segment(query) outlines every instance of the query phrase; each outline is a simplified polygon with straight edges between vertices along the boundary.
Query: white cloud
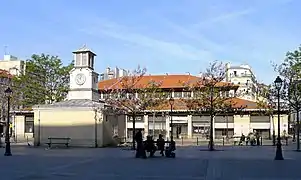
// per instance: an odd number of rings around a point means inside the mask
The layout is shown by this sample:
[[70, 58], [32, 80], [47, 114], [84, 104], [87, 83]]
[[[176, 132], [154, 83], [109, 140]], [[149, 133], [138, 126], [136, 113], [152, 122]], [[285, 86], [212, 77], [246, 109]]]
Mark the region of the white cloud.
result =
[[197, 28], [201, 27], [215, 23], [221, 22], [233, 19], [250, 14], [251, 13], [255, 12], [255, 9], [253, 8], [248, 8], [243, 10], [231, 12], [229, 13], [225, 13], [221, 15], [211, 18], [208, 19], [204, 21], [197, 23], [192, 26], [193, 28]]
[[104, 35], [108, 37], [123, 41], [137, 45], [150, 48], [154, 50], [169, 54], [185, 60], [203, 61], [213, 60], [213, 56], [209, 51], [203, 50], [198, 49], [188, 44], [184, 44], [175, 42], [170, 42], [157, 39], [153, 38], [149, 36], [133, 32], [130, 31], [127, 27], [119, 25], [116, 23], [108, 21], [103, 21], [100, 23], [96, 23], [99, 25], [94, 25], [88, 28], [80, 29], [81, 31], [94, 36], [97, 37]]

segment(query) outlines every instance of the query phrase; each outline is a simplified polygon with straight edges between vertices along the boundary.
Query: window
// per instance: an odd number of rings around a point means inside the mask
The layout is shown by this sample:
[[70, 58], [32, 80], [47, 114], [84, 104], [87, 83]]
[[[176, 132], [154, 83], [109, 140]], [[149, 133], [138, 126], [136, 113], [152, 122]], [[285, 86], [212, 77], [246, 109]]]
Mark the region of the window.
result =
[[93, 68], [94, 66], [94, 62], [93, 55], [89, 55], [90, 62], [89, 66]]
[[87, 65], [87, 60], [88, 62], [87, 55], [86, 54], [82, 54], [82, 65], [85, 66]]
[[141, 99], [145, 97], [146, 95], [146, 94], [142, 92], [138, 92], [137, 95], [138, 98]]
[[237, 71], [234, 71], [234, 76], [237, 76]]
[[182, 96], [182, 92], [174, 92], [174, 97], [177, 98], [181, 98]]
[[246, 84], [248, 87], [249, 83], [249, 80], [247, 80]]
[[34, 131], [34, 118], [31, 116], [25, 116], [25, 121], [24, 132], [27, 133], [33, 133]]
[[128, 100], [129, 99], [135, 99], [136, 96], [135, 95], [137, 94], [133, 93], [127, 93]]
[[163, 92], [163, 96], [167, 98], [170, 98], [171, 93], [169, 92]]
[[109, 98], [109, 94], [107, 93], [103, 93], [103, 99], [108, 99]]
[[76, 65], [79, 66], [80, 64], [80, 58], [81, 60], [80, 55], [81, 54], [76, 54], [75, 61], [76, 61]]
[[183, 92], [183, 97], [191, 97], [191, 92]]
[[[136, 116], [135, 119], [136, 123], [138, 121], [139, 122], [140, 121], [144, 121], [144, 120], [143, 116]], [[128, 116], [128, 121], [133, 121], [133, 117], [132, 116]]]

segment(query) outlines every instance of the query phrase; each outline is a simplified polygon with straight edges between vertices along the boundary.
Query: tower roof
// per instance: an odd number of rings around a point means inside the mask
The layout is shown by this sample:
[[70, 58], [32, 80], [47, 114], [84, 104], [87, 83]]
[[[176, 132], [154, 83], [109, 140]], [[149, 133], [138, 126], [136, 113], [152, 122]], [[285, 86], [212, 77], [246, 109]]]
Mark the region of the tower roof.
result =
[[72, 52], [76, 54], [79, 53], [89, 52], [92, 53], [95, 57], [96, 55], [91, 49], [86, 46], [86, 45], [85, 43], [82, 47], [75, 51]]

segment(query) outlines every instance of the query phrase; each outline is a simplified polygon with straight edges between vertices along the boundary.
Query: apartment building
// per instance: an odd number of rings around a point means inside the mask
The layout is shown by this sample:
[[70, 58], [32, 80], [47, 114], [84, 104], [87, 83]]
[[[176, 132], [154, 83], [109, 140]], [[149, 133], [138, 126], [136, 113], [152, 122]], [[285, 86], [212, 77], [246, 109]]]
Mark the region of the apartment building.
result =
[[23, 60], [21, 60], [16, 57], [12, 55], [4, 55], [4, 56], [3, 60], [0, 60], [0, 69], [8, 71], [9, 73], [13, 75], [17, 75], [17, 76], [23, 73], [24, 73], [25, 69], [25, 61]]
[[116, 67], [112, 69], [113, 68], [107, 67], [105, 71], [106, 72], [101, 73], [100, 76], [100, 80], [103, 81], [101, 80], [106, 80], [110, 79], [117, 78], [121, 77], [126, 76], [128, 75], [128, 71], [127, 71], [124, 69]]
[[232, 82], [234, 84], [239, 85], [238, 92], [239, 95], [240, 93], [240, 98], [251, 101], [256, 101], [256, 100], [257, 81], [255, 75], [253, 72], [252, 68], [248, 65], [247, 64], [243, 65], [235, 66], [231, 66], [230, 63], [227, 63], [226, 66], [226, 79], [224, 79], [228, 82]]

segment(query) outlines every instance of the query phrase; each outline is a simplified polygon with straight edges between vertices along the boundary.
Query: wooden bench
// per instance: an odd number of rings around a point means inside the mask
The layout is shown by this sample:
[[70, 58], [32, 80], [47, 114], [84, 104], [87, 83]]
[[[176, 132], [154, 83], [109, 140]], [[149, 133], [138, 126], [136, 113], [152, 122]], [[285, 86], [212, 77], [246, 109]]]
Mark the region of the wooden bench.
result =
[[50, 148], [51, 148], [53, 144], [60, 145], [65, 145], [68, 149], [70, 142], [71, 138], [67, 137], [65, 138], [57, 137], [50, 137], [48, 138], [49, 142], [47, 143], [46, 143], [49, 147]]

